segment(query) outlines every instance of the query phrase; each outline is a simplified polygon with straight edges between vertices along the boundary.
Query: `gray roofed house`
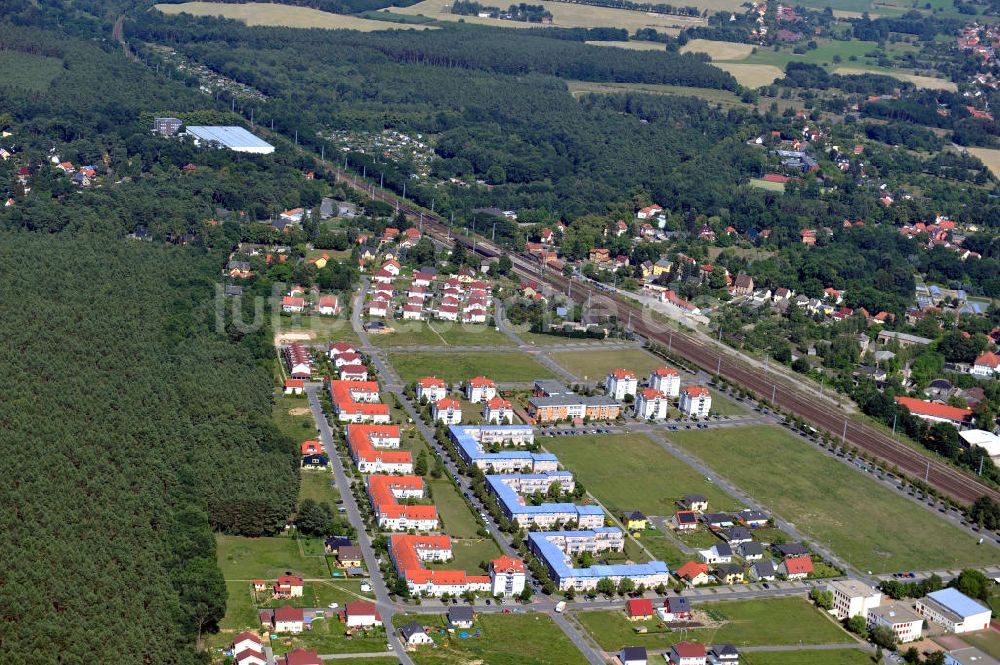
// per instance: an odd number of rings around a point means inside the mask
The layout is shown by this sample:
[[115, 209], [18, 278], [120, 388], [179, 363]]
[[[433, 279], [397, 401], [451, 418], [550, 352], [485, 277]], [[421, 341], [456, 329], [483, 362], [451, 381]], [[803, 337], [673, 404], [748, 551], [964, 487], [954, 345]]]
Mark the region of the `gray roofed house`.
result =
[[243, 291], [243, 287], [234, 285], [227, 285], [224, 289], [224, 294], [227, 296], [241, 296]]
[[740, 545], [739, 550], [740, 555], [747, 561], [755, 561], [763, 558], [764, 551], [763, 544], [756, 542], [745, 542]]
[[710, 665], [737, 665], [739, 661], [739, 652], [733, 644], [722, 644], [720, 645], [714, 645], [710, 648], [708, 656]]
[[705, 509], [708, 505], [708, 500], [706, 496], [698, 494], [688, 494], [683, 497], [680, 503], [687, 508], [691, 510], [698, 509]]
[[754, 563], [750, 569], [750, 578], [753, 580], [774, 580], [776, 577], [776, 571], [772, 562], [762, 560]]
[[738, 544], [750, 542], [752, 541], [752, 536], [748, 528], [738, 526], [723, 530], [723, 538], [731, 544]]
[[467, 628], [472, 626], [474, 621], [474, 612], [472, 607], [466, 606], [454, 606], [448, 608], [448, 619], [449, 625], [459, 628]]
[[709, 526], [728, 527], [734, 526], [733, 518], [729, 515], [724, 513], [712, 513], [708, 514], [701, 515], [701, 521]]
[[407, 645], [428, 644], [434, 642], [427, 634], [423, 626], [418, 621], [411, 621], [400, 628], [400, 633], [404, 641]]
[[629, 647], [627, 646], [622, 648], [619, 654], [619, 659], [623, 665], [645, 665], [648, 661], [647, 651], [645, 647]]
[[533, 383], [533, 390], [540, 393], [545, 396], [555, 396], [569, 394], [573, 392], [562, 383], [556, 380], [548, 379], [536, 379]]
[[800, 543], [785, 543], [773, 546], [775, 550], [784, 557], [805, 555], [810, 553], [809, 549]]
[[327, 197], [323, 197], [320, 206], [320, 219], [324, 220], [328, 219], [334, 215], [333, 199]]

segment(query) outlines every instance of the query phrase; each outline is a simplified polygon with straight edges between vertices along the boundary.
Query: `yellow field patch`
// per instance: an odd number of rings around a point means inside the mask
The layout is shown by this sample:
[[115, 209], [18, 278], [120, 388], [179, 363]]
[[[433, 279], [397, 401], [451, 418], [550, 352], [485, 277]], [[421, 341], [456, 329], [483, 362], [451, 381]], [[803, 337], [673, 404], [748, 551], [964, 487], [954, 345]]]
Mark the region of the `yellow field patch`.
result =
[[958, 89], [955, 83], [946, 79], [908, 74], [900, 72], [888, 71], [870, 70], [861, 68], [845, 67], [838, 67], [832, 72], [836, 74], [847, 75], [874, 74], [879, 74], [893, 77], [903, 81], [911, 82], [919, 88], [933, 89], [937, 89], [955, 92]]
[[1000, 177], [1000, 149], [994, 149], [978, 147], [969, 147], [964, 149], [974, 156], [981, 160], [990, 170], [994, 175]]
[[179, 4], [158, 4], [154, 7], [165, 14], [188, 13], [197, 16], [218, 16], [241, 21], [250, 26], [278, 26], [298, 28], [350, 29], [365, 32], [384, 30], [413, 29], [422, 30], [429, 26], [396, 23], [364, 19], [351, 16], [335, 14], [305, 7], [268, 3], [253, 3], [237, 4], [199, 1]]
[[646, 51], [665, 51], [665, 45], [657, 42], [641, 41], [587, 41], [586, 43], [590, 45], [615, 47], [633, 50]]
[[693, 39], [680, 49], [682, 53], [693, 52], [706, 53], [714, 61], [725, 61], [742, 60], [749, 56], [754, 48], [752, 44], [747, 44], [701, 39]]
[[[553, 27], [574, 27], [593, 28], [602, 27], [625, 28], [631, 33], [640, 28], [651, 28], [670, 34], [677, 34], [678, 29], [706, 24], [704, 20], [700, 18], [667, 15], [593, 6], [563, 2], [544, 1], [531, 3], [544, 6], [553, 16]], [[450, 12], [452, 0], [424, 0], [416, 4], [405, 8], [391, 7], [389, 12], [410, 15], [419, 15], [444, 21], [462, 21], [470, 23], [512, 28], [541, 28], [541, 24], [524, 22], [456, 15]]]
[[777, 79], [784, 76], [784, 72], [776, 66], [768, 65], [716, 62], [712, 62], [713, 65], [728, 72], [734, 76], [740, 84], [749, 88], [755, 88], [773, 83]]

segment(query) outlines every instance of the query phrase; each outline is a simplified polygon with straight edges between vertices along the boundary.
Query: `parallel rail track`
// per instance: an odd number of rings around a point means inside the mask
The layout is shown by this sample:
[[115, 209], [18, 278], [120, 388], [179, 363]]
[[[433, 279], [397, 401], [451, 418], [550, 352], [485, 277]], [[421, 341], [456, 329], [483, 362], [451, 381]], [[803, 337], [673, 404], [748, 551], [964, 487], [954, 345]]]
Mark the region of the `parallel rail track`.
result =
[[875, 427], [852, 420], [826, 404], [814, 401], [780, 376], [764, 374], [751, 364], [733, 357], [684, 332], [665, 330], [644, 316], [642, 308], [614, 294], [597, 289], [586, 283], [572, 282], [560, 272], [526, 255], [507, 252], [490, 242], [457, 234], [436, 215], [414, 207], [392, 193], [358, 180], [356, 176], [334, 167], [337, 179], [415, 218], [421, 218], [423, 232], [446, 244], [458, 243], [485, 257], [498, 257], [505, 252], [511, 258], [515, 273], [545, 283], [559, 292], [572, 292], [575, 299], [584, 300], [597, 296], [604, 302], [613, 302], [619, 321], [630, 320], [636, 333], [673, 351], [709, 372], [717, 374], [765, 398], [774, 397], [771, 401], [781, 408], [802, 418], [817, 429], [826, 431], [898, 468], [910, 477], [919, 478], [956, 500], [968, 504], [985, 495], [1000, 502], [1000, 491], [953, 467], [893, 438]]

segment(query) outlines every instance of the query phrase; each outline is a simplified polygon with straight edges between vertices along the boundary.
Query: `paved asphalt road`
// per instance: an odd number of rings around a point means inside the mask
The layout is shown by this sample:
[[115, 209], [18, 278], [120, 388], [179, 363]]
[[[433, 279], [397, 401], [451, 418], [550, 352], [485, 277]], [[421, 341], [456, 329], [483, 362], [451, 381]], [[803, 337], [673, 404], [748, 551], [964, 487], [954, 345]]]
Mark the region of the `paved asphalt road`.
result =
[[388, 640], [400, 662], [409, 665], [414, 665], [391, 623], [398, 607], [392, 602], [378, 566], [376, 556], [359, 509], [350, 488], [351, 483], [345, 472], [328, 422], [316, 392], [322, 389], [321, 384], [309, 383], [306, 388], [310, 408], [318, 429], [321, 441], [328, 455], [347, 515], [351, 523], [357, 530], [358, 542], [371, 578], [379, 610], [388, 635]]

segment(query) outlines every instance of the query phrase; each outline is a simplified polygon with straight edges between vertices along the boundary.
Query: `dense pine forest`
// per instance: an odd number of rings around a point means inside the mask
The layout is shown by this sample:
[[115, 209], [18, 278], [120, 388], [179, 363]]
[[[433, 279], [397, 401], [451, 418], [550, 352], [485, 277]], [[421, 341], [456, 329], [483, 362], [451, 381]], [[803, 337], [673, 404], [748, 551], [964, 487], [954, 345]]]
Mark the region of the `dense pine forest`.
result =
[[0, 554], [6, 566], [0, 585], [1, 636], [8, 662], [194, 662], [191, 642], [224, 614], [225, 594], [210, 527], [243, 534], [273, 533], [291, 511], [297, 487], [295, 445], [281, 438], [270, 423], [270, 375], [258, 363], [265, 340], [250, 335], [237, 343], [214, 333], [212, 261], [190, 251], [66, 234], [58, 236], [7, 232], [0, 241], [0, 293], [7, 313], [2, 354], [8, 383], [7, 397], [1, 406], [4, 440]]
[[[0, 642], [10, 663], [194, 663], [203, 660], [193, 647], [199, 635], [212, 630], [225, 611], [226, 591], [216, 562], [213, 530], [244, 535], [275, 534], [292, 514], [298, 486], [296, 445], [280, 434], [271, 423], [273, 349], [265, 328], [246, 335], [224, 320], [217, 326], [215, 282], [238, 232], [230, 223], [213, 227], [183, 248], [165, 242], [202, 225], [218, 208], [227, 206], [262, 216], [291, 204], [315, 203], [297, 165], [280, 159], [252, 160], [153, 139], [148, 132], [152, 114], [171, 112], [206, 121], [226, 117], [225, 107], [124, 57], [117, 45], [76, 39], [60, 32], [0, 24], [0, 51], [18, 53], [33, 70], [1, 90], [0, 124], [14, 132], [4, 145], [15, 149], [14, 158], [0, 162], [0, 179], [18, 198], [18, 205], [0, 209], [0, 285], [8, 326], [2, 352], [9, 388], [0, 410], [3, 420], [2, 557], [6, 570], [0, 578]], [[78, 164], [95, 164], [103, 185], [83, 190], [50, 165], [52, 156]], [[139, 226], [150, 229], [151, 243], [125, 238]], [[32, 196], [20, 196], [19, 169], [26, 168]]]

